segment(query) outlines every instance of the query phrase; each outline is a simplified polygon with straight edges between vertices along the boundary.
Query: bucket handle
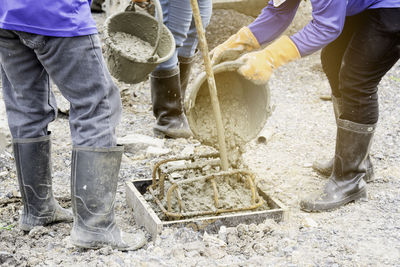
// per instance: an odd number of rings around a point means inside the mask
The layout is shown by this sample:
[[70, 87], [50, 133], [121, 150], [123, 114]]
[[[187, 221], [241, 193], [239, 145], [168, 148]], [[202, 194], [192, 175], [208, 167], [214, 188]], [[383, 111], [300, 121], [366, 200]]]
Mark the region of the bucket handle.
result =
[[163, 20], [163, 15], [161, 7], [159, 0], [153, 0], [155, 4], [156, 12], [158, 23], [158, 31], [155, 45], [154, 50], [152, 54], [152, 58], [154, 58], [153, 56], [155, 55], [158, 49], [160, 42], [162, 32]]
[[[156, 60], [154, 56], [156, 53], [158, 49], [160, 42], [162, 32], [163, 24], [163, 15], [161, 6], [159, 0], [153, 0], [156, 10], [156, 18], [158, 23], [157, 36], [154, 49], [152, 53], [150, 59], [149, 57], [148, 61], [154, 61]], [[131, 11], [135, 12], [135, 6], [134, 8], [135, 2], [131, 1], [128, 7], [126, 7], [125, 11]]]

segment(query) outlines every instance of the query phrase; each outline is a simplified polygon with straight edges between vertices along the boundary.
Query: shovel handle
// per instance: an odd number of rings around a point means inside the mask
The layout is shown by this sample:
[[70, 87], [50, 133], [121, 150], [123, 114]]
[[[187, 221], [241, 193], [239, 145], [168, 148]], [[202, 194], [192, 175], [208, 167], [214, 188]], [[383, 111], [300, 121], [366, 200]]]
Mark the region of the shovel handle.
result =
[[225, 131], [223, 125], [222, 119], [217, 93], [216, 85], [212, 68], [211, 61], [209, 55], [208, 47], [204, 29], [201, 18], [198, 4], [197, 0], [191, 0], [191, 5], [192, 9], [199, 40], [200, 48], [203, 56], [204, 62], [207, 78], [213, 111], [216, 123], [218, 141], [219, 145], [219, 150], [221, 161], [221, 167], [224, 172], [229, 169], [229, 163], [227, 157], [227, 152], [225, 140]]

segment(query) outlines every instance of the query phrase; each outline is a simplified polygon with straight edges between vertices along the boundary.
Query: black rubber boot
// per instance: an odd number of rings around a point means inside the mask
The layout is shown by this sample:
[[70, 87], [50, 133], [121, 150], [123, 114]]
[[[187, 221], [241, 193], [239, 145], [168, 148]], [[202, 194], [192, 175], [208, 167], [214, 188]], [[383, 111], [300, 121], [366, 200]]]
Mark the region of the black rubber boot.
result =
[[322, 193], [315, 197], [311, 197], [306, 200], [302, 200], [300, 204], [302, 210], [313, 212], [332, 210], [353, 201], [362, 200], [367, 200], [367, 194], [365, 178], [367, 171], [366, 159], [369, 151], [376, 124], [364, 125], [345, 120], [339, 119], [337, 121], [338, 128], [337, 132], [335, 156], [332, 173]]
[[177, 67], [171, 70], [164, 70], [154, 71], [151, 75], [151, 93], [153, 108], [153, 113], [157, 121], [153, 129], [155, 133], [172, 138], [189, 138], [192, 134], [188, 125], [187, 119], [183, 111], [181, 97], [181, 90], [179, 70]]
[[[330, 158], [332, 159], [326, 161], [318, 160], [314, 162], [313, 163], [312, 167], [315, 171], [324, 176], [328, 177], [331, 175], [333, 167], [334, 157]], [[374, 180], [374, 172], [373, 165], [370, 158], [370, 157], [369, 153], [367, 157], [365, 161], [365, 163], [367, 167], [367, 171], [364, 179], [368, 183]], [[338, 98], [333, 95], [332, 96], [332, 101], [336, 122], [339, 117], [341, 113], [342, 107], [342, 103], [341, 98]]]
[[189, 80], [190, 75], [194, 60], [194, 57], [189, 58], [183, 57], [178, 57], [179, 63], [180, 76], [181, 90], [182, 101], [184, 99], [186, 90]]
[[93, 0], [91, 4], [91, 12], [94, 13], [101, 13], [105, 11], [102, 8], [103, 4], [105, 0]]
[[23, 204], [23, 209], [19, 224], [22, 231], [29, 231], [36, 226], [43, 226], [57, 222], [71, 222], [73, 219], [72, 214], [69, 210], [62, 208], [54, 198], [52, 188], [51, 165], [51, 144], [50, 135], [36, 138], [16, 139], [13, 140], [13, 148], [20, 191]]
[[116, 249], [124, 251], [139, 249], [145, 244], [146, 240], [144, 235], [141, 231], [134, 234], [122, 234], [115, 221], [114, 208], [115, 198], [117, 187], [118, 177], [123, 149], [122, 145], [117, 147], [107, 148], [74, 147], [72, 153], [71, 188], [74, 219], [73, 227], [71, 233], [71, 239], [73, 244], [79, 247], [88, 248], [99, 248], [108, 245]]

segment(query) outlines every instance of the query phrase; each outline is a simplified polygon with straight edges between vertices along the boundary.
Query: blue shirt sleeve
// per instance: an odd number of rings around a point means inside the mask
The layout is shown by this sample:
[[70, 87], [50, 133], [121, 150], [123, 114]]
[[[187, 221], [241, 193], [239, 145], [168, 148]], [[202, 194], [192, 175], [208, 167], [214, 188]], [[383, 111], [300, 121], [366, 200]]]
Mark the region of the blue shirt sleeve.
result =
[[312, 20], [302, 29], [290, 37], [296, 45], [302, 57], [303, 56], [308, 55], [319, 50], [337, 38], [340, 34], [342, 32], [346, 16], [346, 1], [342, 0], [326, 0], [322, 1], [316, 0], [311, 0], [312, 8]]
[[288, 0], [278, 7], [274, 7], [271, 0], [266, 7], [262, 11], [260, 15], [248, 26], [251, 31], [254, 35], [260, 44], [264, 44], [272, 41], [278, 37], [291, 23], [295, 15], [299, 5], [300, 0]]
[[[346, 15], [346, 0], [311, 0], [312, 8], [312, 20], [302, 29], [290, 37], [297, 47], [301, 56], [306, 56], [322, 48], [337, 38], [342, 31]], [[254, 22], [249, 25], [250, 29], [260, 43], [263, 44], [271, 41], [277, 38], [291, 23], [299, 6], [300, 0], [288, 0], [278, 7], [274, 7], [271, 0]]]

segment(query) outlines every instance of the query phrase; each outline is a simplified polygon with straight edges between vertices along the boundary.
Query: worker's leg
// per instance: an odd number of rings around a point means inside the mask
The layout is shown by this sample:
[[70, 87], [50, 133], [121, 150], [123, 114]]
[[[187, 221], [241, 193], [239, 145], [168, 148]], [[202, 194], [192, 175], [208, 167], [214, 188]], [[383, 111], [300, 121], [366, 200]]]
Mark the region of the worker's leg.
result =
[[[198, 43], [198, 39], [196, 26], [195, 23], [194, 18], [192, 18], [190, 26], [189, 30], [188, 28], [187, 36], [182, 45], [182, 46], [178, 48], [178, 56], [188, 58], [193, 57], [195, 54]], [[212, 1], [210, 0], [199, 0], [198, 3], [201, 17], [203, 26], [205, 28], [207, 27], [210, 21], [211, 16], [212, 12]]]
[[[178, 57], [180, 72], [180, 76], [182, 95], [184, 97], [185, 93], [189, 79], [191, 68], [197, 48], [198, 42], [197, 30], [195, 24], [194, 18], [192, 18], [191, 24], [187, 34], [187, 37], [182, 46], [178, 50]], [[202, 20], [203, 27], [206, 28], [209, 24], [212, 12], [212, 0], [200, 0], [198, 2], [200, 13]]]
[[28, 231], [35, 227], [61, 221], [72, 221], [72, 213], [62, 208], [53, 197], [51, 169], [51, 143], [50, 136], [47, 130], [47, 125], [56, 117], [56, 107], [54, 97], [50, 89], [48, 75], [34, 53], [33, 48], [42, 42], [38, 39], [29, 39], [20, 38], [15, 32], [0, 29], [0, 56], [3, 93], [10, 130], [13, 138], [13, 148], [20, 191], [23, 204], [23, 209], [19, 223], [21, 230]]
[[171, 32], [173, 34], [176, 45], [176, 49], [173, 56], [168, 60], [160, 64], [155, 70], [170, 70], [177, 67], [178, 61], [178, 50], [183, 46], [186, 39], [187, 39], [192, 20], [192, 11], [191, 7], [190, 0], [159, 0], [163, 11], [164, 23]]
[[312, 198], [301, 201], [301, 207], [307, 211], [320, 211], [333, 209], [354, 201], [366, 198], [366, 185], [364, 181], [368, 167], [365, 160], [368, 156], [378, 117], [378, 106], [377, 87], [381, 79], [392, 66], [396, 63], [400, 55], [400, 9], [375, 9], [367, 11], [367, 20], [354, 34], [344, 55], [343, 64], [340, 74], [339, 87], [343, 100], [343, 110], [337, 123], [338, 127], [336, 141], [335, 157], [332, 173], [322, 193], [316, 198]]
[[172, 57], [165, 62], [161, 63], [151, 75], [151, 90], [153, 113], [156, 119], [156, 123], [152, 130], [157, 134], [173, 138], [187, 138], [191, 136], [191, 132], [188, 125], [187, 119], [183, 111], [182, 100], [183, 95], [181, 90], [180, 75], [178, 63], [177, 49], [182, 46], [184, 41], [187, 37], [187, 33], [189, 29], [192, 18], [192, 12], [189, 0], [160, 0], [162, 6], [164, 18], [164, 23], [173, 34], [176, 44], [176, 48]]
[[[116, 145], [115, 129], [121, 116], [121, 101], [119, 91], [112, 79], [103, 59], [100, 42], [97, 35], [90, 35], [67, 38], [61, 38], [53, 37], [47, 38], [45, 44], [34, 50], [41, 62], [62, 93], [71, 104], [70, 113], [70, 125], [73, 143], [71, 174], [72, 178], [71, 187], [74, 222], [71, 233], [71, 240], [76, 246], [92, 248], [96, 248], [108, 245], [121, 250], [130, 250], [140, 248], [144, 243], [144, 236], [139, 233], [135, 236], [126, 234], [123, 236], [115, 221], [114, 210], [115, 197], [123, 148]], [[129, 236], [129, 240], [124, 238]]]
[[38, 57], [44, 67], [63, 95], [71, 103], [69, 117], [72, 140], [74, 146], [97, 147], [111, 147], [116, 146], [116, 140], [115, 129], [120, 119], [122, 107], [119, 90], [113, 81], [104, 61], [102, 54], [101, 46], [98, 35], [89, 35], [66, 38], [51, 37], [47, 38], [45, 44], [35, 50]]
[[32, 48], [36, 45], [40, 44], [41, 40], [26, 40], [18, 36], [14, 32], [0, 29], [0, 60], [2, 67], [3, 96], [4, 98], [10, 131], [13, 138], [35, 138], [47, 135], [47, 127], [50, 122], [54, 120], [57, 114], [57, 109], [54, 96], [50, 89], [50, 83], [48, 74], [37, 58], [33, 49], [24, 44], [29, 41]]
[[[367, 18], [366, 11], [351, 17], [347, 17], [344, 26], [343, 30], [339, 37], [321, 50], [321, 59], [322, 67], [328, 79], [331, 89], [332, 102], [335, 118], [337, 120], [341, 114], [342, 106], [342, 100], [339, 88], [339, 75], [342, 64], [344, 54], [353, 35], [365, 22]], [[313, 164], [312, 168], [320, 174], [328, 177], [331, 175], [333, 167], [334, 157], [329, 160], [316, 160]], [[368, 182], [372, 181], [374, 176], [373, 167], [369, 155], [366, 160], [369, 167], [366, 177], [366, 181]]]
[[374, 9], [368, 10], [368, 19], [361, 29], [355, 33], [344, 56], [344, 63], [340, 73], [340, 93], [342, 94], [343, 104], [342, 118], [348, 120], [358, 123], [367, 124], [377, 123], [379, 117], [377, 87], [382, 78], [386, 73], [398, 60], [400, 56], [400, 23], [399, 19], [400, 13], [400, 8], [391, 8], [389, 9]]
[[344, 54], [352, 37], [357, 29], [363, 24], [366, 19], [366, 14], [367, 13], [363, 12], [355, 16], [347, 17], [342, 31], [339, 37], [335, 40], [322, 49], [321, 54], [321, 62], [323, 70], [327, 77], [330, 85], [333, 96], [340, 98], [339, 83], [339, 75], [342, 64]]

